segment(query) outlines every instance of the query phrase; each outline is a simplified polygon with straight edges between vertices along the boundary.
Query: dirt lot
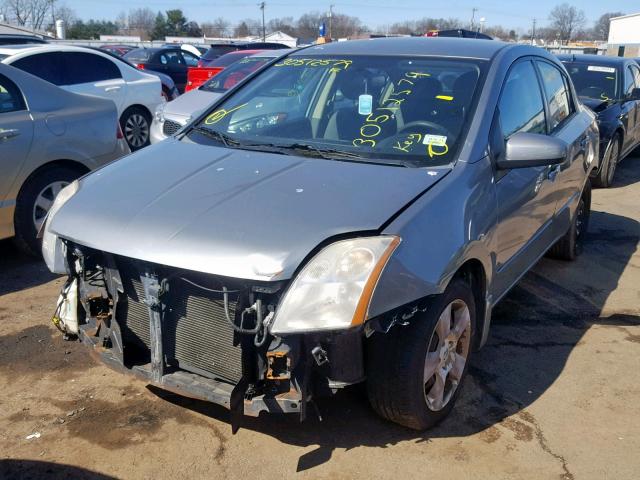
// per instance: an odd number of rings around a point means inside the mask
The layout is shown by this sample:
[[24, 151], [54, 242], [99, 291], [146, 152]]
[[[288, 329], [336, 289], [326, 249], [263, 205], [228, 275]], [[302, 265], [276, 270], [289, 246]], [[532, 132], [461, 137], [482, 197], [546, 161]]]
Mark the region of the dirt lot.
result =
[[[471, 372], [453, 415], [436, 429], [421, 435], [377, 419], [359, 390], [347, 391], [334, 400], [319, 403], [325, 421], [310, 420], [300, 425], [294, 417], [265, 417], [247, 420], [238, 434], [232, 437], [227, 412], [222, 408], [160, 391], [94, 363], [80, 344], [63, 341], [49, 320], [62, 280], [50, 274], [42, 264], [20, 255], [7, 241], [0, 243], [0, 478], [280, 478], [426, 478], [430, 473], [450, 478], [617, 478], [639, 478], [640, 469], [640, 254], [637, 250], [640, 234], [640, 157], [622, 163], [613, 189], [595, 191], [588, 244], [578, 262], [566, 263], [545, 259], [518, 285], [496, 311], [490, 342], [472, 361]], [[37, 431], [41, 437], [26, 439]]]

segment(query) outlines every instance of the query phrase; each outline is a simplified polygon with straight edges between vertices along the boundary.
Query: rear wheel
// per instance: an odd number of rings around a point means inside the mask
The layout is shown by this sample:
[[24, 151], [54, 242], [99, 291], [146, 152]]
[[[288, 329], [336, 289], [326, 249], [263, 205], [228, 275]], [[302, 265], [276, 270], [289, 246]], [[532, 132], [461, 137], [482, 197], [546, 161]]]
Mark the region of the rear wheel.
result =
[[589, 184], [587, 184], [580, 200], [569, 229], [563, 237], [550, 249], [549, 254], [554, 257], [563, 260], [573, 261], [579, 256], [582, 251], [583, 243], [588, 228], [590, 213], [591, 193]]
[[607, 188], [612, 184], [614, 177], [616, 168], [619, 161], [620, 149], [620, 136], [616, 133], [609, 143], [605, 152], [600, 170], [597, 176], [593, 178], [593, 184], [598, 187]]
[[18, 195], [14, 217], [15, 236], [14, 241], [19, 248], [30, 255], [39, 256], [41, 249], [40, 241], [36, 237], [39, 230], [47, 214], [60, 190], [82, 175], [82, 170], [63, 166], [53, 165], [55, 166], [44, 167], [28, 179]]
[[432, 427], [446, 417], [453, 407], [460, 390], [460, 385], [466, 374], [476, 322], [475, 302], [471, 288], [462, 278], [455, 278], [444, 293], [436, 298], [421, 317], [414, 317], [411, 325], [407, 327], [397, 327], [386, 334], [376, 333], [371, 339], [368, 350], [367, 381], [368, 396], [375, 411], [386, 419], [417, 430], [422, 430]]
[[133, 151], [140, 149], [150, 144], [150, 131], [151, 117], [147, 111], [141, 107], [133, 106], [125, 110], [121, 117], [120, 122], [123, 133], [130, 148]]

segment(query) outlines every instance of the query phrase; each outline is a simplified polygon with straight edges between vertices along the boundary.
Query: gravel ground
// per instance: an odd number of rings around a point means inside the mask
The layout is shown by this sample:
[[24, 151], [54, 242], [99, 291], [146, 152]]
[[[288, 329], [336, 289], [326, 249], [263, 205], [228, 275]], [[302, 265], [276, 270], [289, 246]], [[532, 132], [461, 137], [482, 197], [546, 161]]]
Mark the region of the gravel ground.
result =
[[469, 375], [453, 414], [436, 429], [420, 434], [377, 419], [358, 388], [319, 403], [324, 421], [312, 419], [300, 425], [294, 417], [247, 418], [237, 435], [232, 435], [227, 411], [217, 406], [188, 399], [147, 386], [141, 381], [117, 374], [92, 360], [80, 343], [64, 342], [49, 320], [62, 282], [40, 262], [21, 256], [7, 240], [0, 245], [0, 478], [123, 478], [331, 478], [416, 478], [436, 474], [449, 478], [561, 478], [565, 479], [638, 478], [640, 467], [640, 281], [640, 158], [629, 158], [620, 165], [614, 188], [594, 191], [589, 239], [582, 257], [572, 264], [543, 258], [497, 308], [488, 345], [473, 358]]

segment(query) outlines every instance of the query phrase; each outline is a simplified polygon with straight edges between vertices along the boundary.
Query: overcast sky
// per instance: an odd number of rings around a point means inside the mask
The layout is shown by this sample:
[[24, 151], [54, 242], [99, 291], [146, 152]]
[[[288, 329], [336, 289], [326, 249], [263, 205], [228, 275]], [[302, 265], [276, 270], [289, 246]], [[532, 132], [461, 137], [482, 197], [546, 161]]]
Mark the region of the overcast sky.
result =
[[[426, 17], [441, 18], [456, 17], [464, 21], [470, 21], [473, 6], [477, 7], [476, 20], [484, 16], [487, 25], [499, 25], [525, 30], [530, 28], [533, 17], [538, 18], [538, 25], [544, 25], [552, 8], [563, 1], [555, 0], [539, 0], [523, 2], [500, 0], [486, 0], [473, 2], [408, 0], [334, 0], [334, 11], [358, 17], [365, 24], [373, 28], [390, 23]], [[234, 23], [246, 18], [261, 19], [257, 1], [247, 1], [159, 0], [63, 0], [60, 4], [65, 4], [74, 9], [80, 18], [114, 19], [119, 12], [133, 8], [148, 7], [155, 11], [176, 8], [181, 8], [189, 19], [200, 23], [221, 16]], [[327, 11], [331, 2], [317, 1], [266, 1], [266, 21], [270, 18], [292, 16], [296, 18], [305, 12], [314, 11]], [[618, 0], [614, 1], [592, 0], [583, 0], [579, 2], [568, 2], [584, 10], [587, 17], [589, 26], [602, 14], [608, 11], [621, 11], [627, 13], [640, 12], [640, 2], [636, 0]]]

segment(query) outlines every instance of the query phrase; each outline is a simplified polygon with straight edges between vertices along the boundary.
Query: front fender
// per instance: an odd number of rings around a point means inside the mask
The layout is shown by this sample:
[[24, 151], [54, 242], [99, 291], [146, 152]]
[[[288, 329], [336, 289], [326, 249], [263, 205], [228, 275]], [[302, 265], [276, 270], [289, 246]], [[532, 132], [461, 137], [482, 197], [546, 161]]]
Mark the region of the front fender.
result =
[[442, 293], [451, 279], [464, 263], [470, 260], [480, 261], [485, 271], [486, 284], [490, 285], [494, 269], [494, 261], [491, 253], [496, 222], [497, 203], [490, 160], [486, 157], [480, 161], [474, 163], [458, 162], [451, 173], [426, 193], [390, 224], [382, 233], [400, 235], [402, 242], [386, 266], [378, 282], [369, 307], [369, 318], [373, 318], [396, 308], [416, 301], [427, 296]]

